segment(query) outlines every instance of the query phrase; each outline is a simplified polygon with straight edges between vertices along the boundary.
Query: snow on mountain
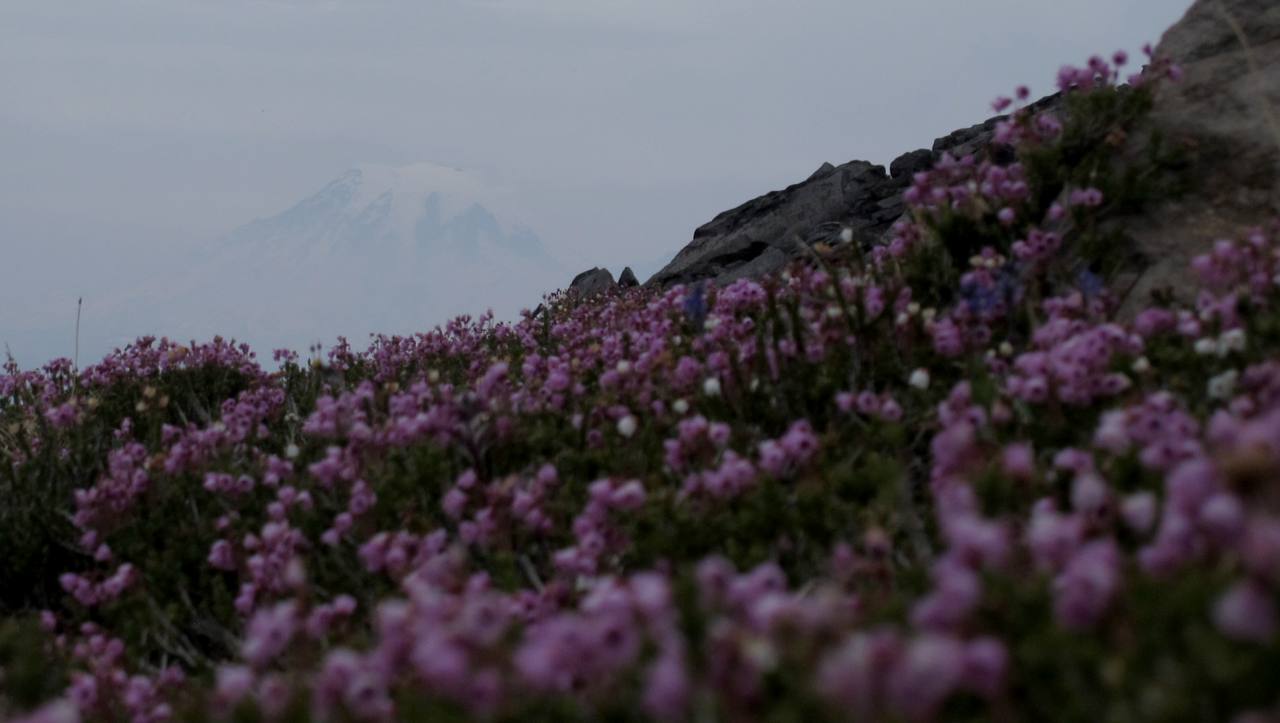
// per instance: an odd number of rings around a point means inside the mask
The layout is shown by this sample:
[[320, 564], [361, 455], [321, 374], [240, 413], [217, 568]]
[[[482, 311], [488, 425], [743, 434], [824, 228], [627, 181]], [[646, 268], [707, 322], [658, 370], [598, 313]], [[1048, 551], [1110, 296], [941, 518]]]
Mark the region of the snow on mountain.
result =
[[365, 165], [349, 171], [278, 214], [253, 221], [208, 244], [180, 271], [159, 276], [143, 288], [130, 288], [102, 305], [112, 307], [113, 327], [123, 328], [114, 338], [146, 333], [163, 334], [183, 340], [219, 334], [249, 342], [261, 351], [284, 347], [303, 350], [316, 341], [330, 346], [340, 334], [361, 346], [371, 333], [410, 333], [427, 330], [459, 314], [478, 315], [491, 308], [501, 319], [538, 304], [541, 295], [562, 285], [567, 275], [533, 231], [519, 224], [504, 201], [504, 190], [467, 171], [425, 163], [402, 167]]
[[318, 192], [277, 215], [250, 223], [229, 234], [228, 243], [241, 248], [251, 246], [256, 251], [285, 249], [312, 254], [378, 249], [430, 255], [448, 251], [478, 258], [486, 254], [513, 254], [528, 259], [550, 260], [540, 240], [531, 230], [513, 223], [510, 212], [503, 212], [506, 224], [500, 221], [491, 208], [501, 208], [500, 193], [476, 176], [459, 169], [422, 163], [403, 167], [365, 165], [346, 172]]

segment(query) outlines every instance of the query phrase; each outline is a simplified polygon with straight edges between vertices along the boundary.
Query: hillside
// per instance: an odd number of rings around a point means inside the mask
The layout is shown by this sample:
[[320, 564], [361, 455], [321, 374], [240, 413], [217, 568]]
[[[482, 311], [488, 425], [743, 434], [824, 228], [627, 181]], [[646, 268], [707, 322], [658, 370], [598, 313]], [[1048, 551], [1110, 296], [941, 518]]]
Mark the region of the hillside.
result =
[[[1280, 10], [1261, 0], [1201, 1], [1143, 59], [1120, 52], [1059, 70], [1056, 95], [1040, 104], [1022, 87], [993, 103], [1000, 116], [956, 144], [911, 155], [897, 170], [847, 163], [719, 216], [649, 284], [618, 286], [597, 269], [511, 324], [464, 317], [427, 333], [377, 337], [365, 351], [344, 344], [311, 359], [280, 353], [273, 372], [245, 345], [143, 339], [82, 370], [63, 360], [34, 371], [5, 367], [0, 391], [0, 717], [25, 721], [131, 720], [1250, 721], [1280, 719], [1280, 238], [1273, 108], [1280, 107]], [[305, 216], [347, 206], [360, 192], [346, 176], [298, 209], [248, 227], [236, 244], [286, 249]], [[429, 239], [485, 237], [495, 248], [515, 243], [466, 207]]]

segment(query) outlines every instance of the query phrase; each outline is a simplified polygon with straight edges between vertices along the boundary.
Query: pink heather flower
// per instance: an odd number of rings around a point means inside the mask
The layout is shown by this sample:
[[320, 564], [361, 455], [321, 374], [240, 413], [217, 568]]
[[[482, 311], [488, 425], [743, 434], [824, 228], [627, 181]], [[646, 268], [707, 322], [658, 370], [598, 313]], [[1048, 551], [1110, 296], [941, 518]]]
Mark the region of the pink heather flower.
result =
[[[976, 514], [964, 512], [957, 505], [953, 510], [949, 511], [942, 521], [945, 535], [953, 553], [968, 563], [990, 569], [1002, 567], [1007, 559], [1010, 546], [1008, 531], [1005, 525], [999, 521], [983, 519]], [[939, 504], [944, 503], [940, 497]]]
[[851, 392], [843, 391], [837, 393], [835, 400], [838, 409], [844, 413], [851, 413], [854, 409], [856, 396]]
[[298, 622], [296, 602], [286, 601], [269, 608], [263, 609], [254, 614], [248, 625], [241, 651], [245, 660], [256, 669], [260, 669], [284, 651], [294, 636]]
[[223, 665], [217, 669], [215, 677], [215, 696], [218, 704], [225, 709], [231, 709], [242, 700], [251, 692], [254, 681], [254, 673], [249, 667], [241, 665]]
[[80, 707], [74, 701], [64, 698], [59, 698], [42, 705], [31, 712], [11, 719], [12, 723], [80, 723], [81, 719]]
[[1137, 533], [1144, 534], [1150, 531], [1155, 523], [1157, 512], [1157, 498], [1152, 492], [1139, 492], [1128, 496], [1123, 500], [1120, 506], [1121, 517], [1130, 528]]
[[1165, 482], [1166, 503], [1174, 510], [1186, 516], [1193, 518], [1198, 515], [1200, 507], [1213, 493], [1217, 485], [1217, 471], [1212, 463], [1204, 459], [1192, 459], [1181, 464], [1170, 473]]
[[1273, 596], [1256, 581], [1241, 581], [1232, 585], [1215, 603], [1212, 614], [1215, 625], [1226, 636], [1246, 642], [1269, 643], [1276, 634], [1277, 618]]
[[1071, 500], [1073, 509], [1087, 517], [1092, 518], [1100, 514], [1107, 504], [1110, 494], [1108, 489], [1101, 476], [1093, 472], [1086, 472], [1076, 476], [1073, 482], [1071, 492]]
[[699, 562], [695, 570], [695, 576], [702, 602], [704, 606], [714, 606], [719, 604], [727, 594], [730, 583], [734, 578], [735, 570], [732, 564], [723, 557], [713, 556], [706, 558]]
[[210, 565], [216, 569], [227, 571], [235, 570], [235, 563], [231, 544], [225, 540], [218, 540], [212, 546], [207, 559]]
[[1029, 480], [1035, 475], [1035, 457], [1033, 448], [1030, 443], [1014, 443], [1006, 446], [1003, 450], [1001, 460], [1003, 472], [1010, 477], [1021, 480]]
[[718, 448], [724, 448], [730, 440], [731, 436], [731, 426], [722, 422], [716, 422], [709, 425], [707, 435], [709, 440]]
[[886, 693], [890, 708], [911, 721], [934, 718], [945, 701], [962, 683], [965, 670], [965, 647], [955, 638], [945, 635], [925, 634], [912, 641], [889, 674]]
[[796, 465], [802, 466], [808, 463], [817, 452], [819, 445], [818, 440], [812, 429], [811, 425], [804, 419], [793, 423], [785, 435], [781, 438], [780, 443], [786, 453]]
[[882, 313], [886, 305], [885, 295], [883, 289], [878, 286], [868, 286], [864, 293], [863, 300], [864, 310], [868, 320], [874, 320]]
[[650, 667], [646, 677], [642, 700], [645, 710], [657, 720], [676, 720], [682, 718], [687, 710], [692, 689], [689, 679], [689, 674], [682, 655], [675, 651], [662, 652]]
[[1071, 206], [1080, 206], [1092, 208], [1102, 205], [1104, 199], [1101, 191], [1095, 188], [1085, 188], [1083, 189], [1075, 189], [1069, 195], [1069, 201]]
[[1071, 559], [1063, 572], [1054, 581], [1054, 612], [1059, 624], [1069, 629], [1078, 630], [1089, 628], [1099, 621], [1109, 606], [1120, 585], [1120, 553], [1112, 540], [1097, 540], [1082, 547]]
[[911, 612], [911, 621], [914, 626], [925, 630], [946, 631], [962, 624], [980, 602], [982, 589], [981, 582], [977, 574], [966, 566], [955, 560], [944, 558], [933, 566], [932, 573], [934, 588], [930, 594], [917, 601]]
[[1005, 226], [1011, 226], [1017, 221], [1017, 215], [1013, 208], [1005, 207], [998, 212], [997, 217], [1000, 223]]
[[1215, 541], [1222, 545], [1230, 545], [1242, 535], [1245, 525], [1245, 509], [1239, 498], [1230, 493], [1220, 492], [1211, 497], [1201, 506], [1198, 519], [1201, 526]]
[[842, 714], [851, 719], [874, 719], [889, 670], [894, 668], [902, 653], [902, 645], [894, 632], [882, 630], [868, 633], [858, 633], [851, 636], [834, 651], [826, 656], [820, 664], [816, 676], [816, 688], [825, 699], [838, 706]]
[[643, 484], [637, 480], [631, 480], [616, 488], [610, 496], [610, 504], [617, 509], [629, 511], [638, 509], [644, 505], [646, 494]]
[[468, 502], [468, 496], [458, 487], [452, 487], [444, 496], [441, 503], [442, 508], [446, 515], [455, 520], [460, 519]]
[[901, 420], [903, 415], [903, 408], [891, 397], [887, 397], [882, 404], [879, 411], [880, 418], [888, 422], [896, 422]]
[[956, 357], [963, 353], [964, 349], [963, 337], [958, 326], [949, 318], [944, 318], [933, 325], [930, 331], [934, 348], [940, 355], [948, 357]]
[[759, 444], [760, 467], [770, 474], [775, 477], [781, 477], [786, 474], [788, 467], [788, 456], [781, 444], [773, 440], [767, 440]]
[[865, 391], [858, 394], [856, 398], [856, 407], [859, 412], [864, 415], [873, 415], [878, 411], [880, 404], [879, 397], [873, 392], [869, 391]]
[[964, 647], [963, 660], [962, 685], [977, 694], [989, 698], [995, 698], [1003, 688], [1007, 674], [1009, 663], [1008, 653], [1003, 643], [994, 637], [983, 637], [970, 641]]

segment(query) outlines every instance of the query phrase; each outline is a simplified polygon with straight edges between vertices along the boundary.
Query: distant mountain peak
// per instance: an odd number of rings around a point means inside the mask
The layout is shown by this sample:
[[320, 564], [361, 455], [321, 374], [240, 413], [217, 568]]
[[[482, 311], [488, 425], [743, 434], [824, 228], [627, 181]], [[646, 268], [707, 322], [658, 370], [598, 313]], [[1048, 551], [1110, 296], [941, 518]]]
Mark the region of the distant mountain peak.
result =
[[478, 174], [463, 169], [425, 162], [401, 166], [363, 164], [344, 172], [316, 192], [278, 214], [253, 221], [231, 233], [228, 240], [235, 246], [315, 257], [359, 249], [363, 253], [378, 247], [421, 256], [458, 255], [469, 258], [512, 255], [528, 260], [551, 262], [537, 234], [513, 221], [513, 215], [502, 210], [501, 193]]

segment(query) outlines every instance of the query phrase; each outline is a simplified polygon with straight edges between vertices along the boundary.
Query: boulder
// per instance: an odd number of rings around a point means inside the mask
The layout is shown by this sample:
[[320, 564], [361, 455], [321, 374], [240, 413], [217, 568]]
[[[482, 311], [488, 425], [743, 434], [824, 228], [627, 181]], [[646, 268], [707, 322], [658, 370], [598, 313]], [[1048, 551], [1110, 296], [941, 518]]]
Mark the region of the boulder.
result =
[[1190, 289], [1189, 260], [1220, 238], [1236, 238], [1248, 227], [1261, 225], [1280, 214], [1280, 4], [1272, 0], [1197, 0], [1179, 22], [1166, 32], [1156, 50], [1156, 57], [1178, 63], [1183, 76], [1180, 82], [1165, 84], [1158, 93], [1150, 120], [1167, 140], [1180, 145], [1189, 152], [1188, 192], [1181, 197], [1155, 204], [1137, 217], [1125, 219], [1124, 226], [1148, 262], [1125, 302], [1125, 310], [1131, 312], [1147, 302], [1152, 291]]
[[573, 292], [582, 297], [586, 298], [593, 297], [612, 289], [616, 286], [613, 276], [607, 269], [596, 267], [581, 273], [574, 277], [569, 287], [569, 291]]
[[617, 285], [622, 288], [630, 288], [638, 286], [639, 282], [632, 269], [629, 266], [624, 268], [618, 279]]

